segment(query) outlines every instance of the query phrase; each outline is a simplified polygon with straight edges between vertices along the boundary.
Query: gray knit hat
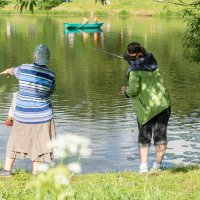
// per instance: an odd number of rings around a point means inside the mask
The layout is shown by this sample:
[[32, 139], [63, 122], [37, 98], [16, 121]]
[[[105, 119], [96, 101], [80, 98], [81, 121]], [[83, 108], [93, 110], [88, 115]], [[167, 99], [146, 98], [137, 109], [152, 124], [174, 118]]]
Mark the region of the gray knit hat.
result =
[[42, 44], [41, 44], [37, 46], [34, 51], [34, 56], [35, 60], [34, 62], [39, 65], [45, 65], [49, 63], [50, 61], [50, 51], [46, 45]]

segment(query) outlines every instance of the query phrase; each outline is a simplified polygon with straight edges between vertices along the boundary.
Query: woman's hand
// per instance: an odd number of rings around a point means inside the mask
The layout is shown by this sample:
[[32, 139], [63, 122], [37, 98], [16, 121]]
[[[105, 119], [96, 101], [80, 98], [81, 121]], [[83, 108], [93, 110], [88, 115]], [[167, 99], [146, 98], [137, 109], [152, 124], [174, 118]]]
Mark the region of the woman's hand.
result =
[[13, 75], [13, 68], [9, 68], [0, 73], [0, 75], [4, 74], [2, 75], [7, 75], [9, 77], [11, 75]]
[[121, 89], [120, 94], [126, 95], [125, 96], [126, 98], [130, 98], [130, 95], [129, 97], [126, 91], [127, 90], [127, 86], [122, 86]]
[[120, 93], [123, 94], [124, 94], [125, 90], [126, 92], [127, 87], [126, 86], [122, 86], [121, 89]]
[[0, 73], [0, 75], [5, 74], [3, 75], [9, 74], [7, 72], [7, 68], [6, 70]]

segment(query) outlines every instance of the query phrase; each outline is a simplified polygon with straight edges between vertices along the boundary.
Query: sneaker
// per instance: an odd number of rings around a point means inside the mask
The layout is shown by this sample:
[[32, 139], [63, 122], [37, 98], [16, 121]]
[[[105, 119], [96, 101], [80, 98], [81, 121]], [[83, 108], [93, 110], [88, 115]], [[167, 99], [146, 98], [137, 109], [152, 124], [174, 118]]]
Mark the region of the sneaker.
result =
[[148, 168], [140, 168], [139, 173], [139, 174], [148, 173]]
[[158, 163], [154, 162], [152, 167], [149, 172], [152, 173], [156, 173], [161, 171], [161, 164], [156, 164]]
[[159, 168], [151, 168], [149, 171], [149, 173], [158, 173], [159, 172], [163, 170]]
[[161, 165], [162, 164], [158, 163], [154, 162], [152, 168], [156, 169], [160, 169]]
[[5, 124], [8, 126], [13, 126], [13, 118], [11, 117], [7, 117]]
[[0, 172], [0, 177], [11, 177], [12, 175], [11, 171], [7, 171], [3, 169], [1, 169]]

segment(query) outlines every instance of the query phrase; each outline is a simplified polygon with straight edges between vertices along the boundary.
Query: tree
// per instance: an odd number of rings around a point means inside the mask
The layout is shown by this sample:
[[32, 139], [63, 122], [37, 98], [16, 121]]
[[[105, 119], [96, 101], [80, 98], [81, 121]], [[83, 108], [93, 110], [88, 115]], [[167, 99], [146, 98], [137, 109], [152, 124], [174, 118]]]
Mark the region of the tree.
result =
[[49, 10], [55, 7], [60, 5], [62, 2], [61, 0], [45, 0], [47, 1], [42, 0], [38, 0], [38, 1], [37, 5], [38, 9], [43, 10]]
[[[183, 44], [186, 48], [184, 52], [185, 57], [189, 59], [191, 61], [199, 63], [200, 61], [200, 53], [199, 55], [200, 49], [200, 13], [199, 15], [200, 7], [200, 0], [195, 0], [190, 3], [182, 1], [183, 0], [164, 0], [161, 2], [166, 3], [170, 3], [184, 7], [183, 12], [183, 16], [187, 25], [186, 30], [184, 34], [183, 40]], [[160, 2], [160, 0], [153, 0], [155, 1]]]
[[16, 0], [16, 2], [15, 9], [19, 10], [21, 13], [23, 10], [24, 9], [29, 9], [32, 13], [34, 9], [34, 7], [36, 7], [37, 0]]
[[185, 43], [183, 43], [186, 48], [185, 53], [186, 57], [192, 61], [194, 61], [198, 63], [200, 62], [200, 13], [199, 15], [200, 7], [200, 0], [196, 0], [198, 1], [193, 2], [192, 7], [187, 7], [189, 8], [184, 9], [184, 13], [185, 21], [187, 22], [187, 26], [186, 30], [184, 34], [183, 41]]
[[64, 1], [61, 0], [16, 0], [16, 4], [15, 8], [21, 12], [24, 10], [22, 9], [28, 9], [32, 12], [34, 11], [34, 7], [39, 7], [39, 9], [43, 9], [48, 10], [59, 5]]
[[3, 8], [4, 6], [9, 4], [11, 2], [7, 0], [1, 0], [0, 3], [0, 8]]

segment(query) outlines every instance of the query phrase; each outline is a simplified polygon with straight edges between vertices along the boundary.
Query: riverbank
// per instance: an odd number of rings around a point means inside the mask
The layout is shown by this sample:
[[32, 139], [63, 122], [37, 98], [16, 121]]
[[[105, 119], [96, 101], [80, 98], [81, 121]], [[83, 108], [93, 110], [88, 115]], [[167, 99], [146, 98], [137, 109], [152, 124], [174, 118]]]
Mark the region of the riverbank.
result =
[[[155, 2], [156, 1], [142, 0], [144, 1], [137, 0], [131, 1], [133, 0], [125, 0], [121, 1], [117, 0], [112, 0], [111, 3], [112, 4], [102, 5], [100, 0], [95, 5], [95, 0], [91, 1], [91, 0], [84, 0], [84, 4], [82, 0], [73, 0], [70, 2], [64, 2], [57, 7], [47, 11], [35, 9], [34, 12], [35, 15], [50, 15], [73, 16], [89, 16], [93, 15], [100, 16], [127, 16], [131, 15], [140, 16], [182, 16], [182, 7], [177, 5], [162, 3], [162, 0]], [[0, 14], [19, 14], [15, 8], [14, 0], [13, 3], [0, 10]], [[24, 9], [23, 14], [32, 14]], [[192, 0], [187, 0], [190, 1]]]
[[[71, 197], [67, 199], [86, 200], [90, 200], [97, 199], [95, 200], [112, 199], [148, 199], [146, 200], [158, 199], [167, 200], [171, 199], [178, 200], [200, 199], [200, 193], [199, 189], [200, 185], [200, 168], [196, 166], [190, 166], [188, 167], [180, 167], [163, 171], [162, 172], [146, 175], [142, 175], [132, 172], [114, 173], [92, 174], [85, 174], [73, 176], [70, 182], [70, 187], [62, 186]], [[49, 191], [46, 195], [46, 199], [56, 199], [62, 193], [61, 188], [55, 188], [46, 181], [44, 177], [34, 177], [27, 172], [16, 170], [12, 178], [0, 178], [0, 195], [1, 199], [12, 200], [10, 199], [23, 200], [36, 199], [40, 196], [39, 193], [49, 190]], [[44, 186], [37, 191], [30, 187], [32, 183]]]

